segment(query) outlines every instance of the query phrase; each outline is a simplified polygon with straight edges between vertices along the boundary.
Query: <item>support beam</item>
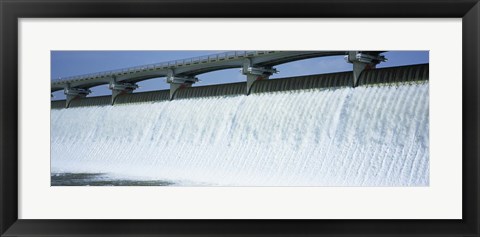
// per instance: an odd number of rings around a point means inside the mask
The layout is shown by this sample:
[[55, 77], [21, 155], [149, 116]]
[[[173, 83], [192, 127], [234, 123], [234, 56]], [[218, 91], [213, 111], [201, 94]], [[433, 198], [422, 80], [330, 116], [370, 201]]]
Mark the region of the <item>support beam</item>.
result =
[[351, 86], [355, 87], [358, 86], [358, 81], [362, 72], [365, 70], [373, 69], [375, 68], [377, 64], [387, 61], [387, 60], [384, 56], [377, 52], [352, 51], [349, 51], [347, 56], [345, 57], [347, 61], [348, 62], [353, 64], [353, 85]]
[[89, 94], [92, 92], [88, 89], [80, 88], [69, 87], [71, 86], [67, 85], [64, 90], [64, 94], [66, 95], [66, 103], [65, 108], [68, 108], [70, 105], [71, 101], [80, 98], [84, 98]]
[[113, 106], [117, 97], [124, 94], [131, 93], [136, 89], [138, 88], [138, 85], [134, 83], [121, 82], [117, 82], [115, 78], [114, 78], [110, 81], [109, 88], [112, 92], [111, 103]]
[[247, 58], [244, 62], [242, 70], [242, 74], [246, 75], [247, 79], [247, 83], [246, 94], [249, 95], [251, 91], [251, 89], [253, 85], [256, 81], [261, 80], [269, 79], [269, 77], [275, 73], [279, 73], [278, 72], [275, 68], [269, 67], [257, 67], [253, 65], [252, 66], [251, 60]]
[[170, 100], [174, 100], [174, 96], [177, 91], [178, 90], [182, 88], [191, 87], [191, 85], [199, 81], [197, 77], [193, 76], [183, 76], [175, 75], [174, 71], [170, 70], [167, 75], [166, 82], [170, 84]]

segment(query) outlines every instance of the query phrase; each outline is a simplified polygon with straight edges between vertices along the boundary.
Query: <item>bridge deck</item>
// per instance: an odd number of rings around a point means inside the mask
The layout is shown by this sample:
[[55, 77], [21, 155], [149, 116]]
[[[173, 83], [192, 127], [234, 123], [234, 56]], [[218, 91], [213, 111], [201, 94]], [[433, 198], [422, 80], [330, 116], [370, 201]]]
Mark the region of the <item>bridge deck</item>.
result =
[[62, 90], [67, 86], [85, 89], [100, 85], [110, 83], [113, 78], [118, 82], [126, 82], [133, 83], [154, 78], [167, 76], [169, 72], [173, 70], [176, 75], [183, 76], [193, 76], [213, 71], [234, 68], [241, 68], [244, 64], [246, 58], [251, 59], [251, 64], [262, 67], [270, 67], [281, 64], [298, 60], [319, 57], [339, 55], [345, 55], [348, 51], [232, 51], [228, 52], [180, 60], [175, 60], [161, 63], [144, 65], [133, 67], [95, 73], [54, 79], [51, 83], [51, 92]]

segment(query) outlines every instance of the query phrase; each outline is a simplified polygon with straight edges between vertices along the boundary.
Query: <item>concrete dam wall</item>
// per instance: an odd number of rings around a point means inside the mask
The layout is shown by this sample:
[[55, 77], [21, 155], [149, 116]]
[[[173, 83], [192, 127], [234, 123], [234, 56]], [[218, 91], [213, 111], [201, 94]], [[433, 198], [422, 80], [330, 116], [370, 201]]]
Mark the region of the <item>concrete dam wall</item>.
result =
[[[339, 73], [323, 74], [264, 80], [255, 82], [251, 90], [252, 94], [259, 93], [322, 88], [332, 88], [351, 87], [353, 82], [352, 72], [341, 72]], [[369, 70], [363, 72], [360, 77], [358, 86], [395, 85], [400, 85], [422, 83], [429, 80], [429, 64], [415, 65]], [[175, 93], [174, 100], [181, 99], [222, 96], [241, 95], [246, 93], [246, 82], [228, 84], [183, 88]], [[164, 101], [169, 100], [169, 90], [163, 90], [159, 91], [143, 92], [122, 95], [116, 99], [115, 104], [141, 103], [147, 102]], [[97, 97], [89, 97], [72, 101], [70, 107], [98, 106], [111, 105], [111, 96], [99, 96]], [[51, 109], [61, 109], [65, 107], [65, 100], [51, 101]]]

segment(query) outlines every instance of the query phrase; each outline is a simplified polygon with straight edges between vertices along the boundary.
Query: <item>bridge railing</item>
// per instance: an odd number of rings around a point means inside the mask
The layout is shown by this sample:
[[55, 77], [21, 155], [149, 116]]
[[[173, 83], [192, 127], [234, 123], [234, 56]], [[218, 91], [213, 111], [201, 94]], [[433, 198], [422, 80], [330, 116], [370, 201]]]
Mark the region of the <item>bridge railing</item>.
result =
[[209, 55], [178, 60], [175, 60], [159, 63], [150, 64], [126, 68], [112, 70], [108, 71], [86, 74], [74, 76], [57, 78], [52, 80], [53, 83], [74, 80], [88, 79], [108, 77], [116, 75], [120, 75], [137, 72], [149, 70], [154, 70], [165, 69], [173, 67], [187, 66], [190, 65], [229, 60], [245, 57], [261, 55], [265, 54], [274, 53], [278, 51], [228, 51], [226, 52]]

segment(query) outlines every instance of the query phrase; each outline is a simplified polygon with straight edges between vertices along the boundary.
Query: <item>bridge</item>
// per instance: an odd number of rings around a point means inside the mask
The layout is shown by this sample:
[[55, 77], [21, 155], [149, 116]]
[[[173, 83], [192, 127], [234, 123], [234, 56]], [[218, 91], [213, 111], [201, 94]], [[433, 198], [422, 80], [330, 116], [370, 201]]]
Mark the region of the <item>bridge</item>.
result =
[[345, 55], [347, 62], [352, 63], [353, 67], [353, 80], [350, 84], [354, 87], [357, 86], [360, 75], [364, 70], [375, 68], [377, 64], [387, 60], [381, 53], [385, 51], [232, 51], [223, 53], [161, 63], [145, 65], [135, 67], [116, 70], [56, 79], [51, 81], [51, 92], [63, 90], [66, 96], [66, 102], [65, 107], [68, 107], [73, 100], [86, 97], [91, 92], [89, 88], [105, 84], [108, 84], [111, 91], [112, 89], [111, 104], [113, 105], [118, 96], [131, 93], [138, 88], [137, 82], [154, 78], [162, 77], [166, 77], [166, 82], [170, 83], [170, 100], [174, 98], [175, 93], [182, 88], [189, 87], [198, 81], [197, 75], [214, 71], [235, 68], [240, 68], [242, 73], [246, 76], [246, 86], [245, 93], [249, 95], [254, 82], [267, 79], [277, 71], [274, 66], [286, 63], [305, 59], [328, 56]]

